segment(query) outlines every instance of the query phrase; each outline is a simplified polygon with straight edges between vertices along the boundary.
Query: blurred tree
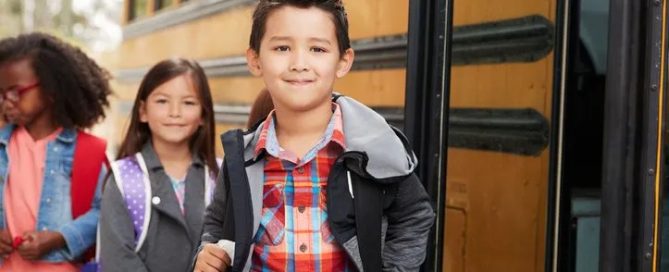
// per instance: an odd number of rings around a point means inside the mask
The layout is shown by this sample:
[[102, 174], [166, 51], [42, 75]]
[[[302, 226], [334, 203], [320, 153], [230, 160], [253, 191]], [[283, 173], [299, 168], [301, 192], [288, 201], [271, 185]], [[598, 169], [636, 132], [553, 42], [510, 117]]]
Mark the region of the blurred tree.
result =
[[112, 47], [119, 43], [121, 37], [120, 22], [120, 12], [123, 5], [122, 0], [77, 1], [73, 0], [0, 0], [0, 38], [11, 36], [34, 31], [43, 31], [60, 37], [69, 41], [97, 51]]

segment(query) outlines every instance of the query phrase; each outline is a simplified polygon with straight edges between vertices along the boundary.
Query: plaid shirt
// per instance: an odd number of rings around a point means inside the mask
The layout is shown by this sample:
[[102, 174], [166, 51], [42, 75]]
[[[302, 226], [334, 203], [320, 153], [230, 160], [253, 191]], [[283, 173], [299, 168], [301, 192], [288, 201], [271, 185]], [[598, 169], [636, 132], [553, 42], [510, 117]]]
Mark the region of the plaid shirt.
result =
[[349, 271], [351, 266], [345, 252], [335, 241], [327, 221], [326, 200], [326, 186], [330, 170], [336, 159], [345, 149], [341, 112], [338, 105], [333, 104], [334, 113], [321, 140], [300, 160], [295, 154], [280, 147], [276, 135], [274, 119], [274, 112], [270, 113], [263, 126], [255, 151], [257, 156], [264, 149], [268, 154], [264, 168], [263, 206], [259, 229], [254, 238], [255, 243], [252, 259], [252, 271]]

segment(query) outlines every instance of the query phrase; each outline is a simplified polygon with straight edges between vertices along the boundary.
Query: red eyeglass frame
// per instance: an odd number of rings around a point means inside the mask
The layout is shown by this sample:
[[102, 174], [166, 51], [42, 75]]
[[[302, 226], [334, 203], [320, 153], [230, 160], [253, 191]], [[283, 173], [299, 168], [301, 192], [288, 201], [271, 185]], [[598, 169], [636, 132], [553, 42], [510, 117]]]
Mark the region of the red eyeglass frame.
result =
[[14, 92], [12, 93], [16, 93], [16, 97], [19, 98], [26, 92], [39, 86], [41, 84], [38, 82], [36, 82], [25, 86], [13, 88], [3, 92], [0, 92], [0, 101], [4, 101], [4, 100], [8, 99], [8, 94]]

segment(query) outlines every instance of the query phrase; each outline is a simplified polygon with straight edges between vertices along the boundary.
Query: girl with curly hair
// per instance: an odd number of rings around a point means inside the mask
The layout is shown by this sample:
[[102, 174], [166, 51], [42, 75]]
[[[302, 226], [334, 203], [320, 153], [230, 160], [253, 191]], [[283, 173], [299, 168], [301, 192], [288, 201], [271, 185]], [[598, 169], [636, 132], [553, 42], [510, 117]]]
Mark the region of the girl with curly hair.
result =
[[100, 201], [100, 189], [107, 172], [105, 164], [105, 141], [83, 132], [105, 116], [104, 109], [109, 104], [107, 98], [110, 93], [109, 74], [79, 49], [47, 34], [33, 33], [0, 40], [0, 103], [6, 124], [0, 131], [0, 205], [0, 255], [2, 259], [0, 271], [76, 271], [95, 243]]

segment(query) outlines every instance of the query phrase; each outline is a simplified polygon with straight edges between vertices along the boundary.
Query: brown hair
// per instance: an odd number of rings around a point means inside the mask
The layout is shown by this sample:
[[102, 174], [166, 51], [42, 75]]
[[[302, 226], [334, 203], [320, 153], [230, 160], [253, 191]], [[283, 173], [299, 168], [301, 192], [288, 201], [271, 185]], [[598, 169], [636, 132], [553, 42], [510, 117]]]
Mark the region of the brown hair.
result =
[[216, 162], [214, 149], [215, 141], [215, 124], [212, 98], [210, 88], [205, 73], [199, 64], [195, 61], [183, 59], [168, 59], [160, 62], [153, 66], [144, 77], [140, 85], [134, 104], [131, 115], [130, 125], [119, 151], [117, 158], [123, 158], [141, 151], [142, 147], [151, 138], [151, 132], [148, 124], [141, 122], [139, 116], [140, 106], [157, 87], [170, 80], [178, 76], [186, 74], [191, 76], [202, 107], [202, 113], [203, 125], [199, 127], [191, 139], [190, 144], [191, 152], [197, 154], [215, 174], [218, 174], [218, 166]]
[[274, 108], [273, 102], [270, 94], [267, 89], [263, 89], [257, 96], [251, 108], [247, 123], [247, 129], [250, 130], [256, 127], [256, 125], [265, 119]]
[[92, 126], [105, 116], [105, 107], [109, 106], [108, 97], [112, 92], [109, 84], [110, 74], [78, 48], [48, 34], [36, 32], [0, 40], [0, 65], [25, 59], [29, 60], [34, 71], [39, 81], [41, 92], [50, 100], [55, 123], [66, 128], [88, 128]]
[[266, 23], [267, 19], [272, 12], [286, 6], [292, 6], [300, 8], [305, 8], [316, 7], [332, 15], [338, 44], [339, 53], [343, 54], [347, 49], [351, 48], [348, 30], [348, 24], [347, 15], [342, 0], [260, 0], [253, 14], [253, 20], [250, 38], [249, 47], [256, 52], [260, 52], [260, 43], [265, 33]]

